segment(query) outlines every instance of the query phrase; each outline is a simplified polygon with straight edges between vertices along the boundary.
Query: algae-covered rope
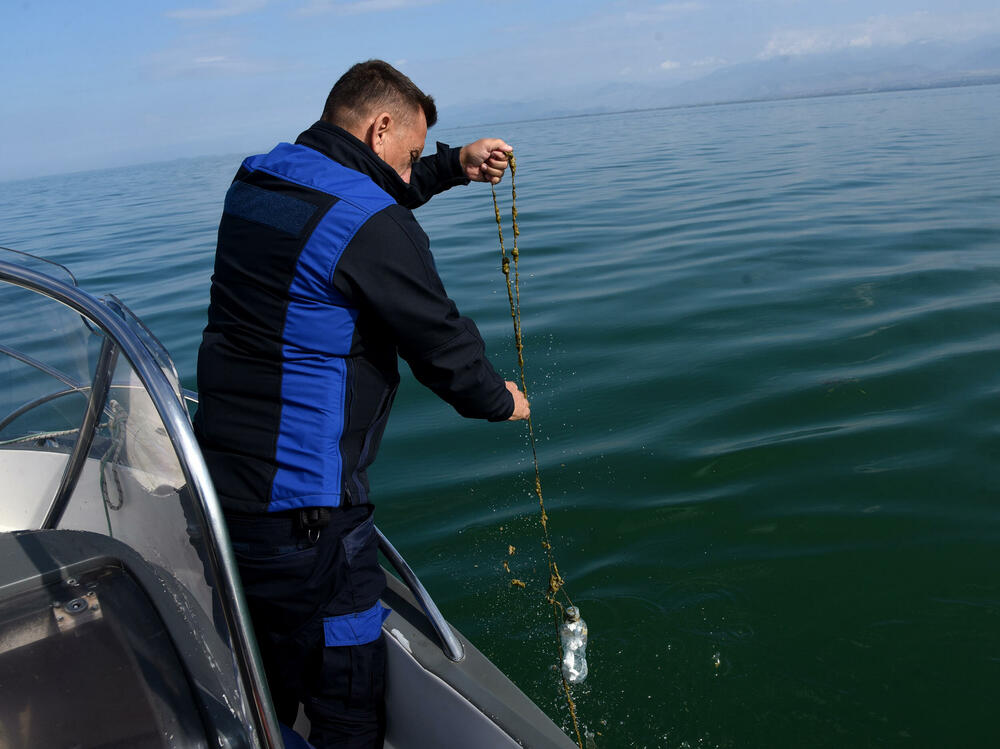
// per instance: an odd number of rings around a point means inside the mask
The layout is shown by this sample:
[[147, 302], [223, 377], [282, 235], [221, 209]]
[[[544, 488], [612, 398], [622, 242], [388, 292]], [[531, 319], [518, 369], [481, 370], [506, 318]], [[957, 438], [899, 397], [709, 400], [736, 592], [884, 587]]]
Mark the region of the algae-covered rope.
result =
[[[515, 177], [517, 165], [513, 152], [508, 152], [510, 171], [512, 203], [511, 213], [513, 241], [509, 257], [504, 242], [501, 217], [495, 187], [491, 182], [492, 196], [501, 254], [501, 268], [505, 278], [512, 321], [519, 369], [521, 389], [526, 399], [529, 395], [526, 383], [520, 310], [519, 285], [519, 254], [518, 239], [519, 235]], [[561, 640], [559, 636], [560, 616], [563, 608], [556, 596], [561, 592], [569, 605], [573, 606], [555, 560], [548, 527], [548, 516], [544, 504], [536, 442], [532, 420], [529, 413], [527, 422], [534, 467], [535, 491], [539, 503], [540, 521], [543, 533], [542, 544], [547, 556], [549, 576], [549, 585], [545, 597], [552, 607], [559, 646], [559, 663], [563, 657]], [[574, 702], [571, 696], [568, 682], [562, 676], [562, 682], [578, 745], [583, 749], [584, 745], [581, 736]], [[514, 277], [512, 283], [510, 269], [511, 258], [514, 265]]]
[[[513, 243], [509, 257], [504, 242], [501, 217], [495, 187], [491, 184], [492, 195], [501, 253], [501, 266], [505, 279], [514, 331], [519, 370], [521, 389], [527, 399], [528, 393], [525, 373], [519, 299], [519, 252], [518, 243], [519, 231], [517, 219], [515, 173], [516, 175], [516, 160], [512, 152], [508, 154], [510, 165], [512, 192], [512, 223]], [[564, 588], [565, 583], [559, 572], [553, 553], [549, 534], [547, 514], [542, 491], [536, 441], [531, 415], [527, 420], [535, 474], [535, 493], [539, 500], [540, 518], [544, 538], [543, 545], [547, 554], [550, 576], [547, 598], [551, 604], [561, 606], [555, 598], [561, 590], [570, 606], [572, 602]], [[514, 260], [514, 278], [512, 283], [510, 271], [510, 259]]]

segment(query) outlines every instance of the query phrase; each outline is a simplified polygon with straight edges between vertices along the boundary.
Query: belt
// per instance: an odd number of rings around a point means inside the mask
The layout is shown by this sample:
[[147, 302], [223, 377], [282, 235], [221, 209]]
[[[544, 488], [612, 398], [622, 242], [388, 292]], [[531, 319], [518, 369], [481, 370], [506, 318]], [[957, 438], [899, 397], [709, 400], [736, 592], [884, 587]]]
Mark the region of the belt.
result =
[[[286, 528], [290, 536], [294, 535], [291, 531], [297, 531], [304, 534], [310, 545], [317, 542], [322, 531], [330, 524], [331, 514], [330, 507], [307, 507], [271, 513], [250, 514], [244, 513], [226, 513], [227, 523], [230, 527], [230, 536], [235, 535], [234, 530], [240, 527], [258, 530], [269, 527], [284, 533]], [[234, 549], [239, 544], [234, 543]]]

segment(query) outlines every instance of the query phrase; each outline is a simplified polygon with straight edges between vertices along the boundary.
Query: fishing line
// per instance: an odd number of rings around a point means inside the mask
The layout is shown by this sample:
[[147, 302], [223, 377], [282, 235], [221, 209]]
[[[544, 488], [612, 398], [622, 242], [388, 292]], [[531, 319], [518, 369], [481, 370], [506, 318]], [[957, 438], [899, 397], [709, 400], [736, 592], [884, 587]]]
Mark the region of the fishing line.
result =
[[[505, 278], [513, 325], [522, 394], [528, 398], [525, 373], [520, 307], [519, 278], [518, 216], [516, 202], [517, 197], [515, 179], [517, 164], [512, 150], [507, 154], [510, 170], [512, 205], [511, 211], [513, 240], [509, 256], [506, 249], [503, 234], [501, 216], [495, 186], [490, 183], [501, 254], [501, 269]], [[534, 467], [535, 491], [539, 504], [539, 514], [543, 535], [542, 545], [546, 552], [549, 572], [549, 581], [546, 597], [553, 610], [561, 663], [563, 657], [562, 646], [559, 629], [563, 607], [556, 596], [561, 592], [569, 606], [573, 606], [554, 557], [548, 525], [548, 517], [544, 503], [533, 423], [530, 414], [527, 419], [529, 439]], [[566, 677], [562, 675], [562, 682], [578, 744], [583, 749], [584, 745], [581, 736], [575, 706]], [[514, 578], [512, 584], [524, 588], [524, 583]], [[514, 266], [513, 283], [510, 272], [511, 258]], [[508, 553], [513, 554], [514, 546], [509, 546]], [[504, 567], [509, 572], [509, 566], [505, 560]]]

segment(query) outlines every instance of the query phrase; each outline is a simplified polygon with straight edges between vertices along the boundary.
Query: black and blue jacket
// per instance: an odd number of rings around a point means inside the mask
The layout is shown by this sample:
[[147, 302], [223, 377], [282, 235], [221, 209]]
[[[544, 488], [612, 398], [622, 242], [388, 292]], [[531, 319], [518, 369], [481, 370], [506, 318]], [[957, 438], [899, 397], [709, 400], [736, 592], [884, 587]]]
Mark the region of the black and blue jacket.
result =
[[350, 132], [318, 121], [292, 144], [282, 143], [267, 154], [246, 158], [228, 191], [220, 224], [208, 319], [198, 357], [199, 406], [194, 427], [223, 507], [249, 513], [369, 502], [366, 469], [374, 460], [398, 384], [397, 351], [408, 363], [417, 379], [468, 417], [500, 421], [513, 414], [513, 400], [485, 354], [484, 343], [473, 321], [460, 316], [438, 276], [427, 237], [410, 211], [446, 188], [468, 182], [459, 163], [459, 150], [438, 144], [438, 152], [414, 165], [409, 185]]

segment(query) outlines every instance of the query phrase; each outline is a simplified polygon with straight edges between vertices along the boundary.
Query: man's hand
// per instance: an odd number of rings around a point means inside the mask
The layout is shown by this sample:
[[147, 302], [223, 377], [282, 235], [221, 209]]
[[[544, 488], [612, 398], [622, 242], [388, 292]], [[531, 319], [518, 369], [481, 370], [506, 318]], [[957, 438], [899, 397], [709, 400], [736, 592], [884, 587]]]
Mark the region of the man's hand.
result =
[[507, 389], [511, 394], [514, 400], [514, 411], [508, 420], [512, 421], [528, 419], [530, 415], [530, 406], [528, 401], [524, 394], [520, 391], [515, 383], [511, 381], [506, 381], [505, 384]]
[[460, 160], [466, 176], [473, 181], [499, 183], [508, 164], [508, 158], [507, 154], [512, 152], [513, 148], [500, 139], [490, 138], [484, 138], [476, 141], [463, 147], [460, 152]]

